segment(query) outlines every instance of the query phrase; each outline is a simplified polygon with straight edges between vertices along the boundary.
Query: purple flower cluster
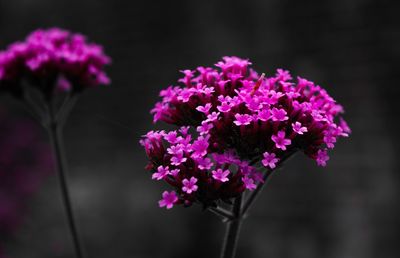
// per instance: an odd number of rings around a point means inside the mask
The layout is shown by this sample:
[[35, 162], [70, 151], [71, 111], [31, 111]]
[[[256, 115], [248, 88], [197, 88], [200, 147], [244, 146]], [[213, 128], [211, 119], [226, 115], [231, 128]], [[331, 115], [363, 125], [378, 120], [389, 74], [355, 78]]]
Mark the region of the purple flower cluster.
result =
[[36, 30], [29, 35], [24, 42], [17, 42], [12, 44], [4, 51], [0, 52], [0, 89], [7, 90], [16, 93], [21, 92], [21, 85], [24, 79], [47, 93], [52, 91], [56, 88], [62, 91], [66, 91], [73, 90], [78, 91], [88, 87], [104, 84], [109, 84], [110, 81], [103, 69], [105, 65], [110, 63], [110, 58], [104, 54], [101, 46], [93, 43], [88, 43], [83, 35], [77, 34], [73, 34], [67, 31], [56, 28], [45, 30]]
[[0, 206], [0, 257], [3, 257], [1, 252], [2, 242], [6, 240], [14, 234], [21, 224], [26, 216], [28, 204], [31, 198], [38, 190], [42, 182], [52, 173], [53, 165], [49, 146], [43, 142], [38, 133], [38, 129], [32, 122], [19, 119], [13, 119], [7, 116], [5, 111], [0, 108]]
[[222, 61], [215, 64], [216, 68], [206, 67], [199, 67], [194, 71], [188, 69], [181, 72], [185, 75], [178, 81], [184, 86], [171, 86], [161, 91], [162, 101], [157, 103], [152, 111], [154, 115], [154, 122], [160, 121], [179, 126], [176, 131], [152, 131], [146, 134], [141, 141], [150, 160], [148, 169], [154, 171], [153, 179], [163, 180], [174, 187], [177, 191], [165, 192], [159, 206], [170, 208], [175, 204], [189, 205], [197, 201], [206, 206], [215, 205], [218, 200], [224, 201], [237, 196], [247, 189], [252, 191], [262, 179], [264, 174], [253, 166], [258, 162], [268, 169], [273, 169], [288, 156], [299, 150], [316, 161], [318, 165], [325, 166], [328, 159], [327, 149], [332, 149], [339, 137], [347, 137], [351, 130], [340, 116], [343, 109], [324, 89], [310, 81], [299, 77], [294, 81], [288, 71], [278, 69], [276, 75], [271, 77], [260, 76], [250, 67], [250, 61], [234, 57], [224, 57]]

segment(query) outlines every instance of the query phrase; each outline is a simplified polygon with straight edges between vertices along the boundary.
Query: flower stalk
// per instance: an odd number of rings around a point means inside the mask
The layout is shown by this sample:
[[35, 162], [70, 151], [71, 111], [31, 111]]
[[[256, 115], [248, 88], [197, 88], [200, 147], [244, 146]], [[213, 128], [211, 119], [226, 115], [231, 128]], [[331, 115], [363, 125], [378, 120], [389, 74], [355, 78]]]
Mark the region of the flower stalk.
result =
[[73, 242], [76, 258], [85, 258], [83, 251], [78, 227], [76, 221], [72, 204], [69, 191], [67, 173], [67, 165], [62, 138], [62, 132], [63, 126], [59, 122], [60, 120], [56, 119], [53, 108], [50, 104], [49, 107], [49, 115], [50, 121], [47, 127], [48, 132], [53, 149], [59, 180], [62, 200], [66, 214], [67, 220], [68, 225]]
[[[67, 163], [65, 157], [62, 139], [62, 129], [67, 118], [81, 92], [85, 90], [96, 86], [109, 84], [110, 80], [104, 70], [105, 65], [110, 64], [111, 60], [103, 51], [103, 46], [88, 41], [84, 35], [56, 28], [36, 30], [28, 35], [25, 41], [12, 43], [5, 51], [0, 51], [0, 93], [4, 92], [9, 93], [17, 99], [25, 103], [32, 116], [47, 130], [52, 144], [59, 177], [61, 193], [77, 258], [84, 258], [78, 230], [75, 220], [68, 187], [67, 172]], [[63, 100], [61, 104], [59, 100]]]
[[[259, 74], [250, 67], [251, 61], [235, 57], [224, 57], [213, 67], [199, 67], [195, 70], [183, 70], [184, 77], [179, 79], [181, 85], [168, 87], [160, 92], [161, 99], [151, 111], [154, 116], [153, 122], [162, 121], [177, 126], [176, 130], [171, 131], [161, 130], [148, 132], [140, 141], [149, 159], [146, 169], [152, 173], [151, 178], [158, 181], [164, 181], [172, 187], [174, 191], [164, 191], [158, 206], [170, 209], [175, 205], [182, 205], [188, 207], [198, 202], [223, 219], [227, 226], [227, 230], [221, 254], [221, 258], [230, 258], [234, 257], [241, 224], [270, 177], [283, 163], [298, 150], [317, 162], [318, 166], [325, 166], [329, 158], [327, 149], [333, 149], [338, 138], [347, 137], [351, 131], [341, 114], [345, 111], [324, 89], [309, 80], [299, 77], [295, 80], [288, 71], [279, 68], [274, 76], [268, 77]], [[234, 199], [231, 211], [217, 205], [221, 203], [230, 203]], [[248, 197], [244, 199], [246, 191], [250, 191]]]
[[242, 202], [243, 196], [242, 194], [234, 200], [232, 211], [234, 218], [226, 222], [226, 232], [222, 248], [221, 254], [220, 258], [234, 258], [236, 253], [237, 245], [240, 231], [243, 219], [242, 208]]

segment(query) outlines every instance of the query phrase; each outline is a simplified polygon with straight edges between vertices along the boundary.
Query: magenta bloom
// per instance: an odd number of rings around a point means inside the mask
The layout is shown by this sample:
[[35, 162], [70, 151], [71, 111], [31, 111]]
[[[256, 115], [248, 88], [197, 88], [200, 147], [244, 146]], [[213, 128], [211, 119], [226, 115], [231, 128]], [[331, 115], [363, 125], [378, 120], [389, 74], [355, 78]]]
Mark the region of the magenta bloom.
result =
[[208, 114], [210, 109], [212, 106], [210, 103], [208, 103], [204, 106], [199, 106], [195, 109], [198, 110], [200, 112], [201, 112], [207, 115]]
[[257, 185], [256, 185], [254, 180], [252, 178], [244, 177], [243, 176], [242, 180], [244, 184], [246, 189], [251, 190], [252, 190], [256, 189]]
[[201, 170], [206, 170], [210, 169], [213, 165], [213, 163], [212, 163], [210, 158], [199, 158], [195, 160], [198, 164], [198, 168]]
[[[321, 165], [325, 165], [328, 158], [327, 149], [332, 149], [338, 138], [348, 136], [350, 129], [341, 116], [343, 109], [324, 89], [310, 81], [300, 77], [294, 80], [288, 71], [279, 69], [275, 75], [268, 77], [261, 75], [249, 67], [251, 62], [237, 57], [225, 57], [213, 67], [199, 67], [194, 70], [183, 70], [183, 77], [178, 80], [180, 86], [168, 87], [160, 92], [161, 101], [157, 103], [151, 112], [154, 116], [154, 122], [162, 121], [178, 127], [174, 132], [153, 131], [140, 141], [145, 149], [150, 161], [147, 169], [156, 173], [159, 166], [179, 169], [179, 173], [169, 174], [162, 179], [175, 189], [179, 204], [189, 205], [193, 203], [200, 203], [206, 207], [218, 205], [218, 202], [237, 197], [245, 191], [256, 189], [257, 185], [263, 182], [263, 172], [258, 170], [259, 165], [273, 169], [295, 152], [301, 151]], [[192, 185], [190, 181], [192, 177], [198, 180]], [[196, 190], [192, 189], [193, 185], [197, 186]]]
[[190, 180], [186, 179], [185, 178], [182, 182], [183, 188], [182, 186], [182, 191], [188, 193], [186, 194], [191, 194], [193, 192], [197, 191], [198, 187], [196, 184], [197, 180], [198, 182], [197, 178], [193, 177], [191, 177]]
[[321, 166], [325, 167], [326, 166], [326, 162], [329, 160], [329, 156], [327, 155], [327, 151], [325, 150], [319, 150], [317, 154], [317, 158], [316, 160], [318, 165]]
[[292, 127], [294, 132], [301, 135], [308, 131], [308, 130], [306, 127], [302, 127], [302, 124], [299, 122], [294, 122], [296, 123], [292, 123]]
[[209, 146], [208, 139], [203, 137], [204, 136], [200, 136], [197, 140], [196, 139], [192, 145], [191, 144], [193, 152], [192, 157], [197, 158], [205, 156], [207, 153], [208, 148]]
[[152, 179], [161, 180], [165, 178], [170, 172], [169, 173], [169, 168], [168, 166], [164, 168], [163, 166], [159, 166], [157, 170], [157, 172], [153, 173], [152, 178]]
[[197, 127], [197, 131], [201, 134], [200, 135], [208, 134], [211, 129], [213, 128], [213, 124], [208, 122], [209, 121], [203, 121], [201, 125]]
[[228, 170], [217, 169], [217, 170], [212, 171], [212, 177], [216, 180], [223, 182], [225, 182], [229, 181], [229, 178], [227, 177], [230, 173], [230, 171]]
[[25, 41], [13, 43], [4, 51], [0, 52], [0, 89], [4, 89], [17, 94], [22, 90], [22, 81], [25, 80], [49, 96], [54, 90], [67, 91], [80, 91], [86, 88], [96, 86], [102, 84], [109, 84], [110, 80], [104, 72], [104, 66], [110, 63], [110, 58], [104, 54], [101, 46], [93, 43], [88, 43], [84, 35], [74, 34], [62, 29], [53, 28], [46, 30], [37, 30], [28, 35]]
[[275, 142], [276, 149], [277, 148], [278, 148], [284, 151], [287, 149], [286, 146], [291, 144], [291, 140], [285, 138], [285, 133], [284, 131], [280, 131], [276, 134], [278, 135], [272, 135], [271, 139]]
[[233, 122], [238, 126], [244, 125], [248, 125], [250, 124], [252, 120], [252, 116], [251, 116], [247, 114], [236, 114], [235, 116], [236, 120]]
[[162, 207], [166, 207], [167, 209], [171, 209], [173, 206], [178, 200], [178, 198], [175, 192], [174, 191], [168, 192], [169, 191], [164, 191], [162, 195], [162, 199], [159, 202], [159, 206]]
[[213, 122], [217, 120], [218, 120], [218, 118], [220, 114], [219, 112], [214, 112], [212, 113], [207, 116], [207, 120], [205, 121], [209, 122]]
[[285, 115], [287, 114], [286, 111], [284, 109], [280, 109], [274, 108], [271, 110], [272, 118], [272, 120], [275, 121], [284, 121], [288, 120], [288, 116]]
[[263, 158], [262, 162], [265, 167], [271, 167], [269, 168], [273, 169], [275, 168], [277, 163], [279, 160], [274, 153], [270, 153], [266, 152], [263, 154], [264, 160]]

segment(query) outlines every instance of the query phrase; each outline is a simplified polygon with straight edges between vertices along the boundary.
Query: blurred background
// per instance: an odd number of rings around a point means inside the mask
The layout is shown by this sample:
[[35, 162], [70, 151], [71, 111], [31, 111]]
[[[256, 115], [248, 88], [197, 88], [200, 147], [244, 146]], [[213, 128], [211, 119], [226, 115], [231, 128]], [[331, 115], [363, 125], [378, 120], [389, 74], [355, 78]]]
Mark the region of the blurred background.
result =
[[[71, 190], [88, 257], [146, 258], [151, 257], [218, 257], [224, 229], [223, 225], [217, 218], [195, 206], [189, 209], [177, 208], [168, 211], [158, 208], [157, 202], [166, 186], [150, 180], [150, 174], [144, 170], [147, 158], [138, 142], [141, 135], [154, 127], [149, 111], [157, 100], [160, 89], [175, 83], [180, 76], [179, 70], [215, 64], [223, 55], [235, 55], [252, 60], [256, 70], [272, 74], [276, 68], [286, 68], [323, 86], [346, 110], [346, 119], [354, 132], [349, 139], [340, 139], [325, 170], [316, 166], [313, 161], [300, 154], [290, 161], [273, 179], [258, 200], [249, 218], [244, 223], [237, 257], [314, 258], [396, 258], [400, 256], [400, 182], [398, 133], [400, 124], [397, 98], [400, 93], [398, 63], [400, 52], [400, 24], [395, 21], [399, 11], [391, 1], [369, 0], [290, 1], [286, 0], [209, 1], [26, 0], [0, 1], [0, 49], [4, 49], [9, 43], [22, 39], [33, 29], [57, 26], [86, 34], [92, 40], [103, 45], [114, 62], [108, 69], [113, 85], [87, 91], [77, 104], [65, 129], [65, 143], [69, 162]], [[63, 213], [56, 175], [39, 173], [43, 182], [28, 202], [20, 224], [12, 236], [0, 236], [0, 254], [2, 247], [9, 258], [36, 258], [73, 257], [72, 248]], [[1, 96], [1, 107], [13, 119], [31, 120], [21, 106], [9, 97]]]

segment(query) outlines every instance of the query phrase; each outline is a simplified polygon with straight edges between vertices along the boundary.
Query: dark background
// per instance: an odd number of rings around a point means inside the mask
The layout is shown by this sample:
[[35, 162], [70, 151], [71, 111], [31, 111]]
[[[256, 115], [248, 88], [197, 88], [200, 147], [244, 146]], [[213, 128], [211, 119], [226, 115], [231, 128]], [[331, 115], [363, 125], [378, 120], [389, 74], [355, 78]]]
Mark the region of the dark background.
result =
[[[224, 54], [250, 58], [257, 70], [272, 74], [276, 68], [288, 68], [295, 75], [301, 75], [323, 85], [347, 111], [346, 118], [354, 132], [349, 139], [341, 139], [332, 153], [328, 168], [320, 168], [305, 156], [298, 155], [271, 181], [244, 224], [237, 257], [314, 258], [396, 258], [400, 256], [399, 146], [397, 141], [399, 128], [399, 74], [397, 65], [400, 54], [400, 25], [394, 20], [400, 11], [392, 2], [376, 0], [291, 1], [287, 0], [251, 1], [189, 1], [11, 0], [0, 0], [0, 48], [25, 37], [32, 29], [57, 26], [86, 34], [92, 40], [103, 44], [114, 63], [107, 69], [113, 81], [112, 86], [89, 90], [78, 102], [65, 129], [65, 138], [73, 197], [89, 257], [172, 257], [217, 257], [223, 234], [223, 224], [211, 214], [204, 212], [197, 205], [189, 209], [177, 208], [167, 211], [156, 206], [165, 185], [152, 181], [144, 169], [146, 157], [138, 142], [140, 135], [153, 128], [149, 111], [157, 99], [158, 92], [164, 87], [177, 82], [180, 69], [215, 64]], [[65, 225], [56, 177], [49, 178], [30, 205], [30, 212], [15, 238], [7, 243], [6, 250], [11, 258], [73, 257], [68, 232]], [[10, 98], [2, 97], [1, 101], [15, 116], [26, 116], [22, 108]]]

